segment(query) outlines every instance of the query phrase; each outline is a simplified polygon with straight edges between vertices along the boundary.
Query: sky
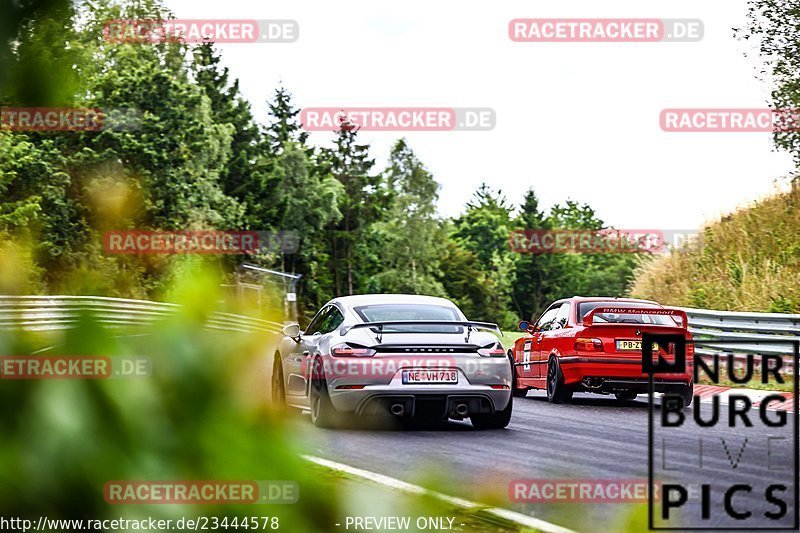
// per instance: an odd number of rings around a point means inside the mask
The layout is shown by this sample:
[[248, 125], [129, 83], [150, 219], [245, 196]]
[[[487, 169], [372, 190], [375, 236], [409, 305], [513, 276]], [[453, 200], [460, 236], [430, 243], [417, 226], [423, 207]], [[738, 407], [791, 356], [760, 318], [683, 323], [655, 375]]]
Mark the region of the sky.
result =
[[[663, 132], [659, 125], [659, 113], [666, 108], [766, 108], [771, 86], [757, 78], [758, 58], [744, 57], [749, 45], [734, 38], [732, 29], [746, 24], [746, 0], [662, 0], [649, 2], [609, 0], [532, 1], [410, 0], [402, 2], [295, 0], [224, 0], [164, 0], [178, 18], [255, 19], [292, 19], [299, 23], [299, 39], [292, 43], [240, 43], [219, 45], [224, 63], [240, 81], [242, 93], [251, 103], [258, 121], [266, 121], [268, 100], [280, 82], [293, 94], [297, 107], [491, 107], [496, 113], [497, 126], [491, 131], [360, 132], [361, 141], [369, 143], [380, 169], [394, 141], [402, 135], [441, 185], [439, 211], [444, 216], [457, 216], [482, 181], [502, 190], [511, 203], [518, 204], [529, 187], [535, 190], [545, 208], [568, 199], [590, 204], [608, 225], [629, 229], [691, 229], [773, 192], [777, 182], [794, 169], [789, 155], [774, 149], [770, 133], [705, 133]], [[704, 36], [700, 42], [610, 43], [519, 43], [508, 38], [508, 21], [517, 18], [618, 18], [690, 18], [703, 20]], [[309, 137], [314, 144], [331, 145], [333, 133], [315, 132]]]

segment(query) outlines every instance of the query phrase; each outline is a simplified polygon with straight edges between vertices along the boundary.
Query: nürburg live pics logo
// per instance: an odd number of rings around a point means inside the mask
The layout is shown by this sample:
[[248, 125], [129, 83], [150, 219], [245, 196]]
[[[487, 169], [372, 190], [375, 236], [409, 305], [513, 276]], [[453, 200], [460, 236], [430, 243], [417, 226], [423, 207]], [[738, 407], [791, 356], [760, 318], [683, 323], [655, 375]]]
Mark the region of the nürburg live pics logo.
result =
[[[642, 334], [642, 367], [649, 380], [649, 434], [648, 481], [651, 496], [656, 485], [661, 487], [661, 499], [649, 499], [649, 528], [653, 530], [723, 530], [727, 531], [798, 530], [798, 378], [799, 340], [764, 340], [762, 336], [734, 341], [686, 340], [684, 335]], [[657, 383], [662, 391], [671, 378], [685, 370], [687, 364], [692, 365], [694, 390], [691, 406], [677, 386], [674, 392], [666, 392], [658, 402], [654, 392]], [[793, 383], [793, 399], [772, 390]]]

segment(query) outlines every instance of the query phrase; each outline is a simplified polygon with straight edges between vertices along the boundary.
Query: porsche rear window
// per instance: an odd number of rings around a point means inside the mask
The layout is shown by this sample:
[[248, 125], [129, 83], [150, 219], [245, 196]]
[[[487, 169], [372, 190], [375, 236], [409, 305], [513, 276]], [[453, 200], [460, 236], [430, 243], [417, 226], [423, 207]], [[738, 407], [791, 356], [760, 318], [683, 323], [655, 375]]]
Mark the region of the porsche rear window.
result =
[[[609, 314], [595, 314], [593, 323], [597, 324], [608, 323], [629, 323], [634, 324], [676, 326], [677, 322], [670, 316], [666, 315], [630, 314]], [[582, 320], [589, 312], [598, 307], [637, 308], [661, 309], [659, 305], [637, 302], [621, 302], [612, 300], [610, 301], [601, 301], [583, 302], [579, 304], [578, 310], [580, 315], [579, 320]]]
[[[435, 305], [403, 304], [374, 304], [354, 308], [357, 314], [366, 322], [407, 321], [459, 321], [462, 320], [455, 308]], [[388, 326], [383, 329], [384, 333], [402, 332], [457, 333], [462, 331], [462, 327], [458, 326], [422, 325], [408, 326]]]

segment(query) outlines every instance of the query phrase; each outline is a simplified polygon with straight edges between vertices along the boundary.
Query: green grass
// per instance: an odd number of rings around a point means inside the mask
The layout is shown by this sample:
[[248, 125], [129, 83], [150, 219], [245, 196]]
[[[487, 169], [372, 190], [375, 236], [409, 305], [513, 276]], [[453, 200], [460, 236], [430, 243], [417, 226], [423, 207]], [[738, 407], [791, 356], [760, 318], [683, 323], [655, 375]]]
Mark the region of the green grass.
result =
[[724, 387], [741, 388], [787, 392], [794, 392], [794, 376], [790, 374], [783, 374], [784, 383], [778, 383], [770, 376], [769, 382], [765, 384], [761, 382], [761, 373], [755, 370], [751, 378], [747, 383], [741, 384], [731, 381], [725, 369], [720, 368], [719, 380], [716, 384], [703, 373], [700, 377], [699, 384], [706, 385], [715, 385]]
[[527, 334], [520, 331], [504, 331], [503, 337], [499, 337], [499, 339], [506, 350], [512, 349], [516, 340]]
[[652, 299], [667, 305], [712, 309], [740, 311], [800, 313], [800, 208], [800, 181], [794, 181], [790, 190], [778, 192], [769, 197], [753, 203], [701, 228], [702, 239], [699, 243], [687, 245], [666, 256], [660, 256], [645, 261], [637, 271], [631, 290], [631, 296]]

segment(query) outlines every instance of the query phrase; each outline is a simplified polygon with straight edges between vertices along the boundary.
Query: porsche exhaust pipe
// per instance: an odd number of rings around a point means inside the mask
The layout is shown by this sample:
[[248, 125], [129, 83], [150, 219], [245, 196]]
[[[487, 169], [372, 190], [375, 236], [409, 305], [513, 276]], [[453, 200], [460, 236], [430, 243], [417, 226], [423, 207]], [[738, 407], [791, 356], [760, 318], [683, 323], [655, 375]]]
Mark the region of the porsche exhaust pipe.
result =
[[405, 412], [404, 407], [402, 403], [393, 403], [390, 408], [390, 412], [394, 415], [399, 417], [404, 415]]
[[466, 403], [457, 403], [454, 410], [458, 416], [465, 417], [468, 413], [468, 407]]

